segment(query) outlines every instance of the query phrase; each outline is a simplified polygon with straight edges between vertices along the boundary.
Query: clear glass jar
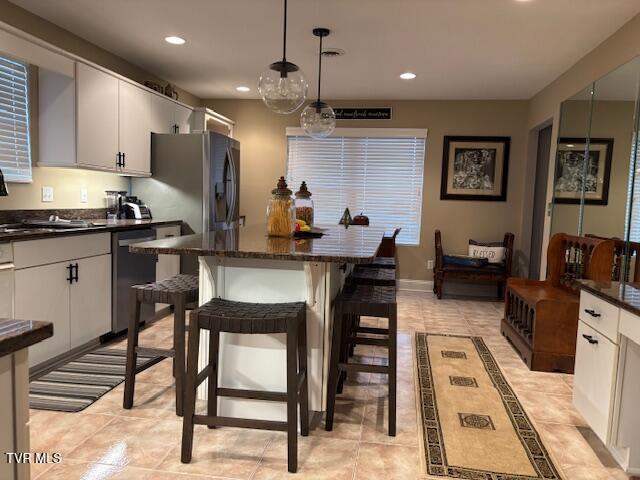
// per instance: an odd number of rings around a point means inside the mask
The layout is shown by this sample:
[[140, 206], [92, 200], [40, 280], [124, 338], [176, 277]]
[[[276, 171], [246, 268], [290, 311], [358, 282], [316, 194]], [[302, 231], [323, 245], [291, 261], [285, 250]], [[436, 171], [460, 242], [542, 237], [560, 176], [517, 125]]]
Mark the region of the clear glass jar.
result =
[[295, 227], [295, 213], [294, 202], [291, 196], [293, 192], [287, 188], [287, 184], [284, 177], [280, 177], [276, 188], [272, 192], [272, 197], [269, 201], [267, 208], [267, 232], [269, 236], [282, 237], [290, 237], [294, 231]]
[[313, 227], [314, 217], [314, 203], [311, 197], [311, 193], [308, 189], [305, 181], [303, 181], [298, 192], [295, 193], [295, 216], [296, 220], [300, 220], [310, 227]]

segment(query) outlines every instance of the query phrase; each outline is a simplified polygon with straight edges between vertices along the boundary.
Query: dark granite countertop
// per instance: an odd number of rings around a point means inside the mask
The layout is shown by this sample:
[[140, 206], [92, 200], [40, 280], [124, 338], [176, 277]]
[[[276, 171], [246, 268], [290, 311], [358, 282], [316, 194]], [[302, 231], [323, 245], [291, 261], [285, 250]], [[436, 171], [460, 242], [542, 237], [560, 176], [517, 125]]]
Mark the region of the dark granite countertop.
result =
[[301, 239], [274, 237], [267, 237], [265, 225], [252, 225], [228, 230], [222, 230], [140, 243], [130, 246], [130, 251], [135, 253], [189, 255], [303, 261], [350, 263], [368, 263], [372, 262], [380, 246], [385, 230], [381, 228], [356, 226], [345, 227], [336, 225], [319, 227], [325, 229], [325, 236], [314, 239]]
[[124, 220], [91, 219], [86, 221], [93, 226], [85, 228], [61, 229], [36, 229], [24, 231], [10, 232], [0, 232], [0, 243], [21, 240], [28, 240], [59, 236], [77, 235], [95, 233], [118, 231], [133, 229], [143, 227], [169, 225], [178, 225], [183, 222], [180, 220], [160, 221], [156, 220]]
[[640, 315], [640, 283], [628, 283], [624, 284], [620, 282], [598, 282], [590, 280], [579, 280], [578, 282], [582, 289], [602, 299], [634, 314]]
[[53, 324], [49, 322], [4, 319], [0, 318], [0, 357], [5, 356], [45, 340], [53, 335]]

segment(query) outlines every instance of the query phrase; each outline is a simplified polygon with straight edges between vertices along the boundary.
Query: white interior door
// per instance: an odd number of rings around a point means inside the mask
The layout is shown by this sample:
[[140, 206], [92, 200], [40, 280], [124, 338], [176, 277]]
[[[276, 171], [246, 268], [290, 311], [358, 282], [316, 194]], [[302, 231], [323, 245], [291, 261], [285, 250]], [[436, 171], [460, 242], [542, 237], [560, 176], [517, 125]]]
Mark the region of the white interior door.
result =
[[119, 85], [119, 142], [120, 150], [124, 155], [125, 171], [137, 173], [150, 173], [151, 137], [151, 93], [126, 81], [120, 80]]
[[53, 326], [53, 336], [29, 348], [29, 364], [33, 366], [69, 350], [70, 346], [69, 303], [69, 283], [67, 279], [69, 274], [67, 267], [71, 262], [63, 262], [54, 264], [23, 269], [15, 271], [15, 318], [51, 322]]
[[73, 348], [95, 339], [111, 331], [111, 291], [112, 287], [111, 276], [111, 255], [102, 255], [79, 260], [73, 263], [78, 263], [77, 272], [78, 281], [70, 285], [70, 347]]
[[76, 63], [77, 120], [76, 126], [77, 130], [77, 160], [79, 164], [92, 166], [103, 169], [115, 170], [118, 150], [118, 79], [106, 73], [82, 63]]

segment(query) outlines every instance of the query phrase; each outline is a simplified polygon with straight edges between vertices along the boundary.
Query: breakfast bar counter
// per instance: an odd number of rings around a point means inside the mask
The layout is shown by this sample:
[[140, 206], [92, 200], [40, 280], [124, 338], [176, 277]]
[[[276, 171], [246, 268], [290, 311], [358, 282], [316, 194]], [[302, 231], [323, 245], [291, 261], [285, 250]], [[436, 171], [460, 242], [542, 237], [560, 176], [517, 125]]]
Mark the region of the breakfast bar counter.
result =
[[[344, 282], [348, 265], [373, 262], [386, 232], [381, 228], [356, 226], [326, 226], [323, 237], [310, 239], [267, 237], [265, 225], [253, 225], [227, 230], [220, 230], [135, 244], [130, 247], [131, 252], [146, 254], [194, 255], [199, 257], [200, 297], [201, 305], [215, 296], [235, 301], [268, 303], [306, 301], [307, 307], [308, 354], [310, 410], [324, 411], [329, 356], [332, 304]], [[227, 334], [220, 336], [220, 366], [218, 383], [220, 387], [278, 391], [286, 391], [286, 361], [285, 338], [283, 334], [259, 335]], [[232, 398], [219, 398], [219, 415], [270, 420], [286, 420], [286, 408], [284, 404]], [[208, 353], [208, 335], [201, 337], [199, 370], [204, 368]], [[199, 387], [198, 398], [206, 399], [206, 382]]]

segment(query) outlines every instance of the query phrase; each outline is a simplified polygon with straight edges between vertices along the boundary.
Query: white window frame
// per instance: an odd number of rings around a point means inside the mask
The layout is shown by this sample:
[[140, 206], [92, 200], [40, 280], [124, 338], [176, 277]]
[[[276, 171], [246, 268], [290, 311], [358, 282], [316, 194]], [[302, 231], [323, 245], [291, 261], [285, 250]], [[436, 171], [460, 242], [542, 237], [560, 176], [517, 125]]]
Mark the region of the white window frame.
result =
[[[329, 137], [339, 137], [364, 138], [368, 137], [381, 138], [423, 138], [425, 143], [424, 150], [424, 155], [422, 161], [422, 185], [420, 193], [420, 201], [417, 207], [417, 215], [419, 223], [415, 242], [406, 243], [398, 242], [399, 245], [414, 246], [419, 246], [421, 242], [422, 218], [422, 205], [424, 201], [424, 176], [426, 165], [427, 141], [428, 129], [404, 128], [336, 128]], [[289, 137], [302, 136], [307, 136], [302, 128], [298, 127], [286, 127], [287, 152], [286, 165], [287, 176], [289, 171]], [[354, 215], [360, 212], [350, 212]]]

